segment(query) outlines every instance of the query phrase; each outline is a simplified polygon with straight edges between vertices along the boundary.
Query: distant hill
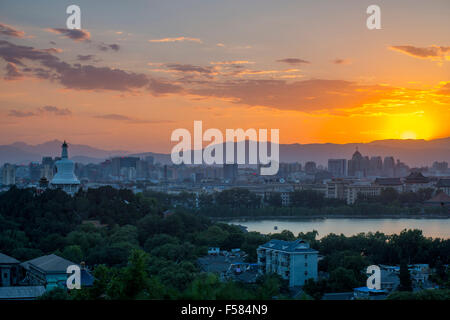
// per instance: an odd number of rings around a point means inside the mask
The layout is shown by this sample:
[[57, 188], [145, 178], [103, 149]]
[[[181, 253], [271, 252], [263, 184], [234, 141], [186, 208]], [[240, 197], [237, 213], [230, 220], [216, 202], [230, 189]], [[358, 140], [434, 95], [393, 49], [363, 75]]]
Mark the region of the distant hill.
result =
[[[327, 165], [327, 160], [331, 158], [341, 158], [350, 159], [356, 148], [365, 156], [391, 156], [404, 162], [410, 166], [429, 166], [435, 161], [445, 161], [450, 162], [450, 137], [433, 140], [379, 140], [367, 143], [359, 143], [337, 144], [330, 143], [316, 144], [280, 144], [280, 162], [299, 162], [314, 161], [318, 164]], [[50, 156], [54, 157], [60, 155], [62, 141], [55, 140], [32, 146], [23, 142], [16, 142], [12, 144], [0, 146], [0, 165], [6, 162], [13, 163], [27, 163], [31, 161], [41, 161], [43, 156]], [[69, 154], [74, 161], [84, 163], [98, 163], [110, 157], [127, 155], [140, 157], [153, 156], [156, 163], [171, 164], [170, 154], [149, 152], [139, 153], [132, 153], [121, 150], [103, 150], [85, 145], [69, 144]], [[248, 141], [245, 148], [248, 150]]]
[[[41, 161], [43, 156], [49, 156], [53, 157], [60, 156], [61, 152], [61, 146], [63, 142], [58, 140], [54, 140], [35, 145], [30, 145], [24, 142], [16, 142], [9, 145], [0, 145], [0, 164], [8, 163], [27, 164], [31, 161]], [[69, 154], [70, 158], [77, 162], [84, 163], [98, 163], [112, 156], [125, 155], [129, 152], [118, 150], [103, 150], [86, 145], [70, 144], [69, 142]]]

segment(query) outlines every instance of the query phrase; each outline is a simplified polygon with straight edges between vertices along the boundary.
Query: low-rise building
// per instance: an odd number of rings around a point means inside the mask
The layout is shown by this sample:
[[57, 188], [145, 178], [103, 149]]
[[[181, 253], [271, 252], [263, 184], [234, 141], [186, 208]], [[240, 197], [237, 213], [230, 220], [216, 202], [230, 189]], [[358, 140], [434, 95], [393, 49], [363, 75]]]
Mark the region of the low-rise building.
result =
[[318, 251], [311, 248], [308, 243], [300, 239], [293, 241], [286, 241], [274, 239], [258, 247], [257, 251], [258, 257], [258, 266], [260, 274], [269, 273], [277, 273], [283, 278], [289, 281], [289, 286], [291, 287], [304, 285], [306, 280], [311, 278], [315, 280], [317, 279], [318, 267]]
[[436, 185], [436, 189], [443, 192], [449, 196], [450, 196], [450, 179], [439, 179]]
[[[77, 264], [54, 254], [40, 257], [22, 263], [21, 265], [26, 271], [27, 276], [26, 277], [27, 282], [31, 285], [42, 285], [48, 290], [58, 287], [65, 288], [68, 276], [67, 269], [69, 266]], [[94, 278], [82, 264], [81, 269], [81, 286], [92, 286]]]
[[0, 254], [0, 286], [5, 287], [17, 285], [19, 282], [19, 270], [20, 262], [14, 258], [1, 253]]
[[380, 195], [383, 188], [383, 187], [377, 185], [365, 184], [358, 184], [356, 183], [348, 186], [347, 197], [347, 204], [354, 204], [358, 198], [358, 195], [361, 195], [369, 197], [375, 197]]

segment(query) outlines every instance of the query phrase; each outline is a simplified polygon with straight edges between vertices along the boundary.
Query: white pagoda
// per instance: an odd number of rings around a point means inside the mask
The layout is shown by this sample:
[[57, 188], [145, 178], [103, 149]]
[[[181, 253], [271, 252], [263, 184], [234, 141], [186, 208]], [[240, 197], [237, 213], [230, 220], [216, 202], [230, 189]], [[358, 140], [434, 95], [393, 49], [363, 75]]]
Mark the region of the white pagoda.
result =
[[57, 188], [61, 189], [67, 193], [72, 195], [77, 192], [80, 186], [80, 182], [77, 178], [74, 173], [74, 162], [68, 159], [68, 146], [65, 140], [62, 146], [61, 160], [55, 163], [57, 171], [50, 183], [53, 188]]

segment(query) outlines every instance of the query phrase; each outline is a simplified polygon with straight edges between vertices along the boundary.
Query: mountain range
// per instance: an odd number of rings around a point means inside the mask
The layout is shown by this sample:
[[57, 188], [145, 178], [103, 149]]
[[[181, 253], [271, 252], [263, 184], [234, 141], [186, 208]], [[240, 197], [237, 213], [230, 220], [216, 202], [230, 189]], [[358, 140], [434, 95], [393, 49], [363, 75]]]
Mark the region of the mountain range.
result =
[[[358, 143], [336, 144], [332, 143], [314, 144], [280, 144], [280, 162], [299, 162], [314, 161], [320, 165], [326, 165], [329, 158], [341, 158], [350, 159], [357, 148], [365, 156], [392, 156], [413, 167], [430, 165], [435, 161], [445, 161], [450, 162], [450, 137], [433, 140], [398, 140], [394, 139], [373, 141], [368, 143]], [[31, 161], [41, 161], [43, 156], [50, 156], [54, 157], [60, 155], [62, 141], [55, 140], [36, 145], [31, 145], [24, 142], [17, 142], [7, 145], [0, 145], [0, 164], [6, 163], [27, 164]], [[86, 145], [70, 144], [70, 158], [76, 162], [85, 163], [98, 163], [110, 157], [127, 155], [144, 157], [153, 156], [156, 162], [167, 164], [171, 163], [170, 154], [156, 153], [152, 152], [134, 153], [123, 150], [104, 150]], [[248, 150], [248, 141], [245, 148]]]

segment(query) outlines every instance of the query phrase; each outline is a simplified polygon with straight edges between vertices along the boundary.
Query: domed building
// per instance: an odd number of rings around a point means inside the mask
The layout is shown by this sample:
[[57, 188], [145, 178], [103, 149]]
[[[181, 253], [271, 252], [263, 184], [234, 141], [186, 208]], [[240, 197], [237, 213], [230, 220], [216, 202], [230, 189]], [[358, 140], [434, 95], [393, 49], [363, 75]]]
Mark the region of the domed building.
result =
[[369, 169], [369, 159], [367, 156], [363, 157], [357, 148], [353, 155], [351, 160], [348, 161], [348, 175], [351, 176], [355, 177], [360, 178], [366, 177], [368, 169]]
[[80, 186], [80, 182], [77, 178], [74, 173], [74, 162], [68, 159], [68, 146], [65, 140], [62, 146], [61, 160], [55, 162], [56, 169], [56, 173], [51, 181], [51, 187], [61, 189], [69, 194], [73, 194], [77, 192]]

